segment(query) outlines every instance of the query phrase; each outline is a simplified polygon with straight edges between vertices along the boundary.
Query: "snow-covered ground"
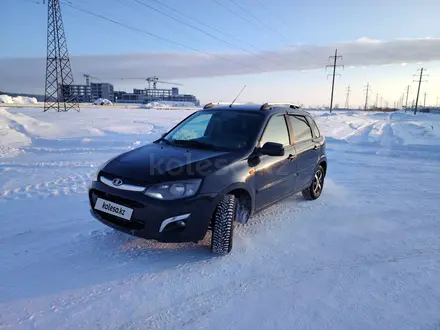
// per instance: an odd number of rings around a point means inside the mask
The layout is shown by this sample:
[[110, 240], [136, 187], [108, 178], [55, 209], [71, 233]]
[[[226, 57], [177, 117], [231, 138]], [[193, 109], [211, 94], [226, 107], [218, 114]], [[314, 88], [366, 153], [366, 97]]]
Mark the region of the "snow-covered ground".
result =
[[319, 200], [312, 202], [293, 196], [257, 215], [249, 225], [236, 227], [233, 253], [224, 257], [214, 257], [208, 250], [209, 237], [201, 244], [164, 244], [135, 238], [109, 229], [89, 216], [87, 185], [95, 167], [116, 154], [152, 141], [192, 111], [99, 108], [66, 113], [44, 113], [39, 109], [0, 109], [0, 323], [0, 329], [341, 329], [440, 329], [440, 189], [440, 115], [396, 113], [392, 114], [351, 112], [329, 115], [322, 112], [313, 112], [327, 139], [329, 167], [324, 193]]

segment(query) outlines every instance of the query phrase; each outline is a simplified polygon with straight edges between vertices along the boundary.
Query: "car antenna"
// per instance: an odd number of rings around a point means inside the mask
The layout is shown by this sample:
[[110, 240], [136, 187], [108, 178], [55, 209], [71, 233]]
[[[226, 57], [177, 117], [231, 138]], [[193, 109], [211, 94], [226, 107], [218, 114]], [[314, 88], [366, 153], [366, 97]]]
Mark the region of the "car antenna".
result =
[[238, 94], [236, 97], [229, 106], [229, 107], [233, 107], [232, 106], [235, 102], [237, 99], [241, 94], [246, 87], [246, 84]]

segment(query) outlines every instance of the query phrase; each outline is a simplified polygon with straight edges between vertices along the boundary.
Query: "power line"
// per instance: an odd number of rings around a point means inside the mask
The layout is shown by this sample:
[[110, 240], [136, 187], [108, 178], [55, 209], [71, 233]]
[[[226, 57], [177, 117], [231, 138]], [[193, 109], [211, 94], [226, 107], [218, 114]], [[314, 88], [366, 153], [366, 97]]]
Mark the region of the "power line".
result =
[[230, 38], [236, 40], [236, 41], [246, 45], [257, 50], [259, 50], [258, 48], [251, 44], [232, 35], [226, 33], [208, 24], [186, 14], [184, 14], [178, 10], [158, 0], [151, 0], [160, 5], [187, 18], [205, 27], [207, 27], [220, 34], [228, 38]]
[[[424, 82], [428, 82], [426, 81], [422, 81], [423, 77], [423, 73], [425, 69], [423, 68], [422, 68], [417, 71], [420, 71], [420, 74], [418, 82], [418, 89], [416, 99], [415, 107], [414, 112], [414, 116], [417, 113], [418, 105], [419, 96], [420, 92], [421, 83]], [[418, 81], [414, 81], [412, 82], [416, 82]], [[416, 76], [415, 74], [414, 76]]]
[[264, 4], [264, 3], [259, 0], [255, 0], [256, 3], [270, 14], [277, 20], [282, 24], [285, 25], [285, 23], [284, 22], [280, 20], [279, 16], [277, 15], [273, 12], [265, 5]]
[[334, 85], [336, 73], [336, 68], [339, 67], [345, 67], [342, 65], [337, 65], [338, 58], [339, 59], [343, 59], [341, 58], [343, 57], [338, 55], [338, 51], [336, 48], [335, 53], [335, 55], [334, 56], [330, 56], [328, 60], [333, 59], [334, 62], [333, 65], [326, 65], [326, 69], [330, 67], [334, 68], [333, 69], [333, 73], [330, 76], [330, 74], [326, 77], [331, 76], [332, 76], [332, 85], [331, 92], [330, 109], [330, 113], [332, 112], [333, 106], [334, 89]]
[[[252, 14], [244, 7], [233, 0], [228, 0], [238, 7], [247, 13], [251, 17], [257, 21], [260, 25], [255, 24], [254, 22], [248, 19], [239, 13], [236, 12], [226, 6], [218, 0], [211, 0], [232, 14], [240, 18], [249, 24], [267, 33], [274, 34], [281, 40], [285, 42], [290, 43], [290, 41], [278, 32], [273, 30], [270, 26], [266, 25], [262, 20], [257, 18], [256, 16]], [[312, 54], [304, 50], [298, 49], [299, 51], [304, 53], [312, 57]], [[297, 47], [295, 46], [288, 45], [289, 47], [297, 49]]]
[[92, 12], [86, 9], [84, 9], [63, 1], [62, 3], [72, 8], [82, 12], [102, 19], [108, 21], [125, 28], [154, 38], [168, 43], [200, 53], [210, 56], [214, 57], [246, 67], [262, 72], [266, 72], [262, 70], [253, 66], [242, 63], [219, 55], [206, 52], [198, 49], [194, 47], [190, 46], [184, 44], [158, 35], [129, 25], [115, 20], [102, 15], [97, 13]]
[[[161, 10], [147, 4], [139, 0], [132, 0], [135, 2], [167, 17], [182, 24], [208, 36], [216, 40], [254, 56], [258, 57], [266, 61], [268, 60], [266, 57], [260, 55], [256, 53], [250, 51], [240, 46], [238, 46], [224, 39], [218, 37], [192, 24], [186, 22]], [[165, 4], [164, 4], [157, 0], [151, 0], [169, 9], [182, 15], [179, 11]], [[206, 25], [205, 24], [195, 19], [190, 18], [203, 26]], [[269, 61], [270, 61], [279, 66], [278, 62], [274, 62], [269, 59]], [[221, 32], [221, 30], [220, 33], [225, 34]], [[264, 70], [259, 69], [262, 71]], [[285, 66], [282, 67], [285, 68]]]
[[255, 20], [259, 23], [268, 31], [275, 34], [277, 37], [286, 42], [290, 42], [289, 40], [266, 24], [261, 20], [259, 19], [248, 10], [234, 0], [228, 0], [232, 3], [237, 7], [241, 9], [249, 16]]
[[39, 1], [35, 0], [21, 0], [21, 1], [37, 4], [41, 4]]
[[228, 7], [224, 5], [224, 4], [217, 0], [211, 0], [215, 3], [225, 9], [232, 14], [240, 18], [249, 24], [261, 30], [267, 31], [260, 26], [251, 21], [242, 15], [232, 10]]

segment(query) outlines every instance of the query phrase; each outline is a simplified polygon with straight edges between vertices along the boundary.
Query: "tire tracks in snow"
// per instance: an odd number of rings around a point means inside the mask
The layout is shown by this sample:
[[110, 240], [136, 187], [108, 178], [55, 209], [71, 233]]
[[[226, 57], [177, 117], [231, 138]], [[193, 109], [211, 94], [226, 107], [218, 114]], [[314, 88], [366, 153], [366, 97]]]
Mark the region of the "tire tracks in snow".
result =
[[44, 198], [56, 196], [79, 194], [83, 194], [87, 193], [88, 185], [92, 175], [91, 173], [84, 173], [82, 174], [74, 174], [52, 181], [44, 182], [35, 184], [31, 184], [24, 187], [13, 189], [9, 189], [4, 191], [0, 191], [0, 201], [5, 200], [20, 200], [30, 198]]

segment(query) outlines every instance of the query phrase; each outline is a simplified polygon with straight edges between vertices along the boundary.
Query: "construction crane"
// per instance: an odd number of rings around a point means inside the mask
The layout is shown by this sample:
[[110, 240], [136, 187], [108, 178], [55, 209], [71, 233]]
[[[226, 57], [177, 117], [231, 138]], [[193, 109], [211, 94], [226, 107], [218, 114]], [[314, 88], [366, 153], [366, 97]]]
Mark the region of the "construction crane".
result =
[[86, 85], [88, 86], [90, 85], [90, 81], [91, 79], [98, 80], [100, 81], [101, 79], [91, 76], [87, 74], [83, 74], [83, 76], [86, 80]]
[[169, 82], [158, 80], [160, 79], [156, 76], [152, 76], [154, 77], [140, 78], [119, 78], [122, 80], [143, 80], [147, 81], [148, 85], [148, 89], [151, 89], [151, 83], [153, 87], [152, 89], [157, 89], [157, 83], [166, 84], [168, 84], [182, 86], [182, 84], [177, 83], [173, 82]]

